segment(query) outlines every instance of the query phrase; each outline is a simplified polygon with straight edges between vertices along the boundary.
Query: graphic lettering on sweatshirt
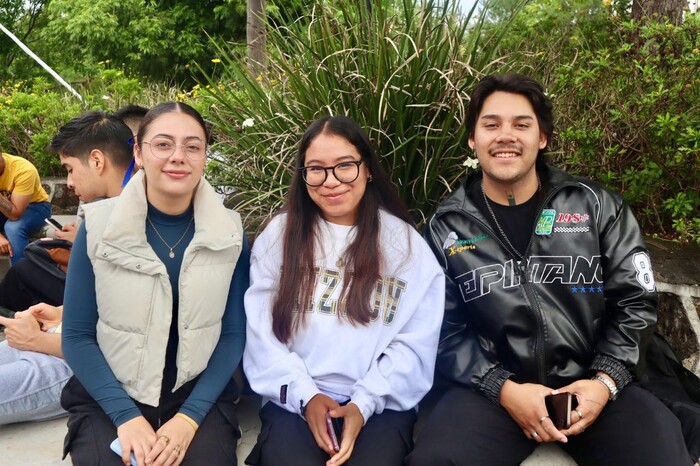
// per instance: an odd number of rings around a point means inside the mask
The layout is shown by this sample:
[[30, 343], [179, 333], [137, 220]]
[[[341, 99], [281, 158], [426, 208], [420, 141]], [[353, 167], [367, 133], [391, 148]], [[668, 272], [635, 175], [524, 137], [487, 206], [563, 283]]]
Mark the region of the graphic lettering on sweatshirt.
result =
[[[600, 256], [596, 255], [589, 258], [584, 256], [533, 256], [529, 258], [527, 269], [527, 280], [532, 283], [541, 284], [551, 284], [556, 283], [572, 285], [571, 290], [582, 293], [592, 289], [596, 292], [602, 292], [602, 271], [600, 263]], [[491, 288], [509, 289], [520, 285], [521, 279], [517, 264], [512, 259], [502, 263], [491, 264], [483, 266], [456, 277], [456, 280], [465, 303], [491, 293]]]
[[[321, 293], [318, 299], [307, 306], [305, 312], [317, 312], [322, 315], [335, 316], [339, 311], [343, 316], [347, 315], [347, 302], [344, 298], [339, 304], [338, 297], [342, 290], [342, 284], [343, 274], [337, 270], [321, 267], [315, 267], [315, 289], [321, 288]], [[384, 325], [391, 325], [395, 318], [402, 297], [407, 287], [407, 282], [397, 277], [389, 275], [383, 275], [377, 281], [371, 304], [372, 308], [371, 321], [375, 321], [381, 316]], [[352, 276], [348, 273], [348, 280], [352, 280]]]

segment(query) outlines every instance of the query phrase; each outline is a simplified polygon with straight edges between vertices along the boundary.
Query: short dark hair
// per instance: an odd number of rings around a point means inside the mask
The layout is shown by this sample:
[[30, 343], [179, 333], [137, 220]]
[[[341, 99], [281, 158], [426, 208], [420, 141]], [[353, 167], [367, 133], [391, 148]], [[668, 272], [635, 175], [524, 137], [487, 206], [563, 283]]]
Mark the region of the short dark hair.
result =
[[60, 128], [50, 143], [49, 148], [52, 153], [65, 156], [78, 158], [82, 163], [86, 164], [91, 150], [98, 149], [103, 152], [115, 166], [126, 169], [130, 165], [133, 155], [133, 148], [130, 142], [133, 134], [123, 121], [101, 111], [88, 111], [72, 119]]
[[128, 104], [115, 111], [113, 115], [124, 122], [128, 126], [131, 128], [133, 133], [137, 133], [140, 123], [148, 112], [149, 109], [138, 105]]
[[137, 136], [137, 143], [140, 145], [144, 135], [147, 131], [149, 126], [160, 116], [167, 113], [183, 113], [195, 119], [201, 126], [205, 134], [205, 142], [209, 145], [210, 133], [208, 126], [205, 122], [200, 114], [192, 107], [182, 102], [169, 101], [157, 105], [150, 109], [141, 122]]
[[[537, 118], [540, 131], [546, 135], [548, 145], [551, 140], [554, 128], [553, 119], [553, 105], [551, 101], [546, 95], [544, 89], [540, 83], [531, 78], [520, 74], [513, 73], [504, 75], [498, 74], [489, 75], [480, 80], [473, 91], [467, 112], [466, 123], [469, 137], [473, 137], [479, 115], [487, 98], [493, 93], [498, 91], [521, 95], [527, 99], [532, 106]], [[547, 146], [538, 151], [537, 164], [544, 163]]]

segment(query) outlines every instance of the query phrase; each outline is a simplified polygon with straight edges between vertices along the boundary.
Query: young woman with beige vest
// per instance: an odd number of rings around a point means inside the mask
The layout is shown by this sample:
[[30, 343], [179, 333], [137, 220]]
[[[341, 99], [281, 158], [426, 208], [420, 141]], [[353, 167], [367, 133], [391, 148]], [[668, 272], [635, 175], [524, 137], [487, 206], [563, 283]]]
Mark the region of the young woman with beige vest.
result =
[[[69, 414], [65, 451], [76, 465], [129, 465], [131, 453], [139, 465], [236, 465], [236, 444], [239, 432], [233, 400], [238, 396], [231, 377], [242, 356], [245, 339], [245, 316], [242, 297], [248, 284], [249, 251], [239, 215], [224, 208], [203, 176], [209, 134], [203, 119], [193, 108], [181, 103], [167, 102], [150, 109], [140, 126], [134, 151], [136, 162], [143, 167], [129, 182], [120, 197], [85, 206], [86, 216], [74, 243], [64, 301], [63, 353], [75, 374], [63, 391], [62, 404]], [[110, 451], [110, 444], [116, 439], [122, 455]]]

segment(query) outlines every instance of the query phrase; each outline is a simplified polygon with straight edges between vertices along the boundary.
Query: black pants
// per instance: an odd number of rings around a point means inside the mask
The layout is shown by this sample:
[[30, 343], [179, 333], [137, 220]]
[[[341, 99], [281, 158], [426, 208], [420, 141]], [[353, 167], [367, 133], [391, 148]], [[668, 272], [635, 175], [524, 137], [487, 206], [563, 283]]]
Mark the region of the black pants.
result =
[[[260, 411], [262, 426], [255, 446], [246, 460], [246, 464], [257, 466], [324, 466], [330, 457], [328, 454], [319, 448], [305, 420], [298, 415], [285, 410], [271, 402], [267, 402]], [[416, 419], [415, 411], [411, 410], [402, 412], [389, 410], [385, 410], [380, 414], [373, 415], [361, 430], [356, 441], [352, 455], [346, 465], [351, 466], [399, 466], [412, 446], [413, 429]]]
[[65, 281], [59, 279], [26, 258], [22, 258], [11, 267], [0, 284], [0, 305], [14, 311], [22, 311], [35, 304], [43, 302], [57, 307], [63, 304]]
[[[432, 412], [418, 437], [414, 451], [408, 456], [406, 464], [411, 466], [484, 465], [518, 465], [533, 452], [538, 443], [525, 437], [522, 431], [503, 408], [492, 403], [483, 395], [463, 388], [455, 388], [446, 393]], [[681, 466], [693, 464], [686, 449], [678, 419], [653, 395], [640, 387], [633, 385], [625, 388], [617, 400], [608, 403], [599, 417], [583, 434], [569, 437], [569, 443], [559, 445], [574, 458], [579, 466], [601, 466], [605, 465], [626, 466], [651, 466], [668, 465]]]
[[[61, 404], [69, 413], [67, 434], [64, 445], [64, 456], [70, 453], [73, 464], [79, 466], [123, 466], [120, 456], [113, 452], [109, 445], [117, 436], [117, 430], [114, 424], [74, 376], [68, 382], [62, 393]], [[222, 395], [201, 423], [186, 453], [182, 465], [195, 466], [235, 466], [237, 462], [236, 452], [237, 442], [241, 435], [233, 402], [227, 395]], [[136, 402], [143, 415], [156, 431], [159, 418], [162, 424], [173, 417], [192, 389], [192, 385], [184, 389], [180, 389], [169, 399], [161, 402], [161, 407], [152, 407]]]

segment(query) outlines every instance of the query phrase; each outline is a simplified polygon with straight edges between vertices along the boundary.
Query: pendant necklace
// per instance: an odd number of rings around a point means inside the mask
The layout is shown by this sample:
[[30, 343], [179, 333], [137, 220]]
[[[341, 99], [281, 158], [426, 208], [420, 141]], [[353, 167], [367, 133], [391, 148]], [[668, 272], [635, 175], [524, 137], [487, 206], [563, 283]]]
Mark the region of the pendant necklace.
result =
[[[502, 228], [495, 214], [485, 193], [482, 179], [481, 184], [481, 191], [485, 204], [490, 215], [501, 236], [505, 241], [512, 251], [515, 253], [519, 260], [523, 261], [523, 255], [515, 248]], [[538, 193], [541, 189], [541, 182], [539, 176], [537, 177], [538, 183]]]
[[182, 235], [174, 245], [168, 244], [158, 231], [155, 226], [151, 219], [147, 215], [147, 220], [160, 240], [169, 248], [169, 256], [171, 259], [175, 258], [174, 250], [180, 243], [182, 241], [189, 230], [193, 222], [194, 217], [192, 216], [189, 223]]

